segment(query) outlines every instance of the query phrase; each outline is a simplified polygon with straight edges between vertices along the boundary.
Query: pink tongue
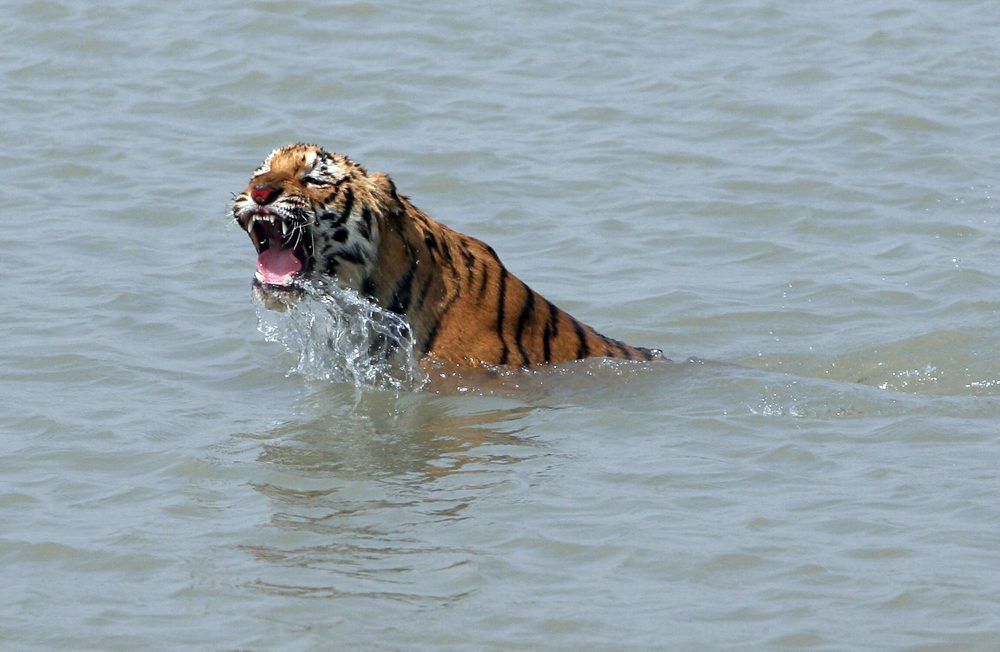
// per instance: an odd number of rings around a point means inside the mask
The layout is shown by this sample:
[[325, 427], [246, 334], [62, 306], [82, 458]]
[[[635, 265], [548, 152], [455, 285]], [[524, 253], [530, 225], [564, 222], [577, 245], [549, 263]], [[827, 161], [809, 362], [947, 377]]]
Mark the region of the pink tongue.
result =
[[302, 263], [295, 255], [292, 249], [288, 249], [272, 246], [260, 254], [257, 261], [257, 270], [262, 276], [265, 283], [276, 285], [284, 285], [289, 283], [292, 275], [301, 271]]

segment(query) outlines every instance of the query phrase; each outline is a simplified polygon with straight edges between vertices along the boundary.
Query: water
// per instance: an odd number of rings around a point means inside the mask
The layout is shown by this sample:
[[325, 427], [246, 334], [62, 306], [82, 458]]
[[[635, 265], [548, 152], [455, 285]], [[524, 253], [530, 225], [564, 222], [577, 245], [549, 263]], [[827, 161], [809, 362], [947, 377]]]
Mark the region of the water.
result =
[[339, 287], [332, 278], [319, 281], [305, 281], [298, 285], [302, 297], [271, 311], [260, 300], [256, 305], [259, 329], [268, 341], [279, 343], [299, 360], [292, 371], [308, 378], [350, 384], [360, 389], [392, 389], [419, 390], [427, 380], [415, 352], [410, 326], [404, 318], [381, 307], [355, 291]]
[[[12, 649], [649, 649], [992, 650], [1000, 647], [999, 366], [997, 154], [1000, 149], [998, 15], [991, 2], [657, 3], [370, 3], [220, 2], [210, 6], [50, 1], [13, 3], [0, 26], [0, 165], [4, 171], [0, 289], [6, 317], [0, 352], [0, 646]], [[590, 361], [529, 373], [432, 378], [424, 389], [367, 389], [323, 366], [299, 370], [300, 357], [261, 335], [249, 290], [254, 258], [247, 235], [228, 225], [227, 203], [273, 146], [314, 141], [391, 174], [400, 189], [435, 218], [493, 244], [510, 268], [548, 298], [612, 337], [664, 350], [674, 364], [626, 365]]]

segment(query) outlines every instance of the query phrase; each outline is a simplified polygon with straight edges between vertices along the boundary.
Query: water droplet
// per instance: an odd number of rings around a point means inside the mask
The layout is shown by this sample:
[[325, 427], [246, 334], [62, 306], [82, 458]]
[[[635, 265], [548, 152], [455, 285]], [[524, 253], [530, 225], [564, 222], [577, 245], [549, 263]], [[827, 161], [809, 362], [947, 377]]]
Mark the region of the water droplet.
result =
[[257, 303], [258, 328], [267, 341], [279, 343], [299, 360], [289, 373], [300, 373], [313, 379], [352, 383], [356, 386], [384, 389], [419, 389], [427, 379], [419, 366], [409, 325], [402, 316], [384, 309], [352, 290], [342, 288], [334, 283], [303, 283], [304, 295], [284, 312], [272, 311]]

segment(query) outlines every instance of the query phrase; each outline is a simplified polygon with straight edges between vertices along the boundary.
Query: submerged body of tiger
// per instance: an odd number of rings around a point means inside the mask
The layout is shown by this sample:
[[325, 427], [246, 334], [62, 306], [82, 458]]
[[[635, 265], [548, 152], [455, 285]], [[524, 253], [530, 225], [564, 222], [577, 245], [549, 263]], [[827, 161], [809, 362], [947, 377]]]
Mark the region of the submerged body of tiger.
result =
[[663, 359], [660, 351], [632, 346], [603, 335], [553, 305], [506, 269], [493, 249], [482, 241], [447, 228], [413, 206], [384, 173], [370, 174], [355, 161], [312, 145], [294, 144], [274, 150], [254, 174], [246, 189], [234, 198], [232, 212], [235, 221], [248, 233], [258, 252], [255, 293], [269, 303], [293, 301], [299, 280], [328, 277], [340, 285], [355, 289], [384, 308], [407, 318], [417, 355], [462, 365], [526, 366], [595, 357], [641, 360]]

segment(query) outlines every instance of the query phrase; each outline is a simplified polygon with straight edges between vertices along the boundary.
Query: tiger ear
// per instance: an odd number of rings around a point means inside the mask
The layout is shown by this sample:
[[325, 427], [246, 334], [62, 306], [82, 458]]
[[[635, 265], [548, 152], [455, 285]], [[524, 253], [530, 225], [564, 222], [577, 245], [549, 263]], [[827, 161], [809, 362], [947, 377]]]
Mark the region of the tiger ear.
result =
[[387, 207], [394, 213], [403, 211], [403, 207], [399, 197], [394, 183], [387, 174], [380, 172], [375, 172], [369, 176], [373, 184], [383, 195], [382, 199]]

